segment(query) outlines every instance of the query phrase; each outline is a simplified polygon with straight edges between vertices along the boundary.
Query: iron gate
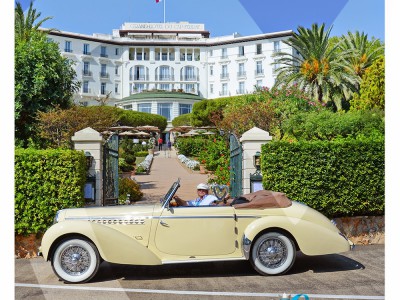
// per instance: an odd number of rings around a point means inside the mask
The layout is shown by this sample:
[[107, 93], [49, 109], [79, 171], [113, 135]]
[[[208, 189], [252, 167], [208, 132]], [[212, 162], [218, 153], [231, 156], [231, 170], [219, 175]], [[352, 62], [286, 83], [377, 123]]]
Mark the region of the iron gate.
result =
[[103, 147], [103, 194], [102, 205], [105, 206], [110, 205], [114, 205], [118, 204], [118, 148], [119, 145], [118, 134], [112, 134], [105, 143]]
[[229, 139], [230, 145], [230, 194], [233, 198], [242, 195], [242, 148], [241, 144], [235, 135], [231, 134]]

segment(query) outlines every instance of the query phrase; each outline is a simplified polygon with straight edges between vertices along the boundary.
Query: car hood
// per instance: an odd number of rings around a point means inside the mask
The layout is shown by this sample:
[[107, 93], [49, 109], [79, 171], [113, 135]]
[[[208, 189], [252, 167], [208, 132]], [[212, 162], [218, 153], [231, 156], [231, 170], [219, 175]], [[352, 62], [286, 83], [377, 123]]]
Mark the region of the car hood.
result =
[[157, 206], [161, 206], [158, 204], [152, 205], [125, 205], [115, 206], [101, 207], [79, 208], [64, 209], [59, 212], [58, 217], [58, 222], [69, 220], [86, 220], [109, 219], [131, 219], [137, 217], [152, 217], [156, 205]]

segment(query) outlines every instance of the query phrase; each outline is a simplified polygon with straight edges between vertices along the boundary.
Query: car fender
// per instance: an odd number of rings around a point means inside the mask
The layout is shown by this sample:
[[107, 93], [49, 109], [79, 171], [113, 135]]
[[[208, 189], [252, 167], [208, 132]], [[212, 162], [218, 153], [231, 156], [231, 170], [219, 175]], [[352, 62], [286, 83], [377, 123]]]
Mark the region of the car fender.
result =
[[307, 255], [319, 255], [337, 253], [349, 251], [351, 247], [351, 245], [335, 226], [329, 222], [324, 225], [317, 224], [309, 221], [293, 217], [283, 216], [268, 216], [256, 220], [248, 225], [244, 231], [244, 241], [248, 247], [250, 242], [252, 244], [259, 233], [267, 231], [280, 230], [284, 230], [292, 235], [300, 250]]
[[40, 250], [45, 260], [51, 259], [51, 251], [53, 246], [60, 241], [60, 238], [73, 235], [78, 235], [83, 236], [91, 240], [97, 248], [102, 258], [106, 261], [113, 263], [144, 265], [157, 265], [161, 264], [161, 260], [152, 252], [146, 247], [127, 235], [119, 231], [104, 225], [86, 221], [75, 221], [64, 221], [53, 225], [47, 230], [42, 239]]

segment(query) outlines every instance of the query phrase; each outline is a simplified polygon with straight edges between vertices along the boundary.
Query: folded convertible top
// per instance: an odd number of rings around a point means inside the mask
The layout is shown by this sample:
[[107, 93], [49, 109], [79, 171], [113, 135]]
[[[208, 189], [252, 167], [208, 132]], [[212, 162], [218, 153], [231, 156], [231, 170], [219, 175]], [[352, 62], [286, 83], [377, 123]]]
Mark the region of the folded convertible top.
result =
[[286, 197], [284, 193], [267, 190], [262, 190], [240, 196], [246, 198], [249, 202], [247, 203], [235, 204], [232, 206], [238, 209], [241, 208], [283, 208], [288, 207], [292, 205], [292, 201]]

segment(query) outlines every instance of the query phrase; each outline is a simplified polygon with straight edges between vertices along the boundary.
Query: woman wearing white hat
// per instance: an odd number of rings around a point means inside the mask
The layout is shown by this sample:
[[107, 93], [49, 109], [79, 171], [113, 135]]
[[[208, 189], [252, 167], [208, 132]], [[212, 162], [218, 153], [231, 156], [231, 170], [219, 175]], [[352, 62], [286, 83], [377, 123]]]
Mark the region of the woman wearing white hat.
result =
[[194, 200], [186, 201], [182, 199], [178, 196], [177, 195], [173, 196], [173, 198], [176, 202], [178, 206], [207, 206], [211, 205], [215, 202], [214, 201], [218, 200], [216, 196], [212, 195], [209, 194], [209, 187], [208, 185], [204, 183], [200, 183], [197, 187], [197, 193], [198, 197]]

